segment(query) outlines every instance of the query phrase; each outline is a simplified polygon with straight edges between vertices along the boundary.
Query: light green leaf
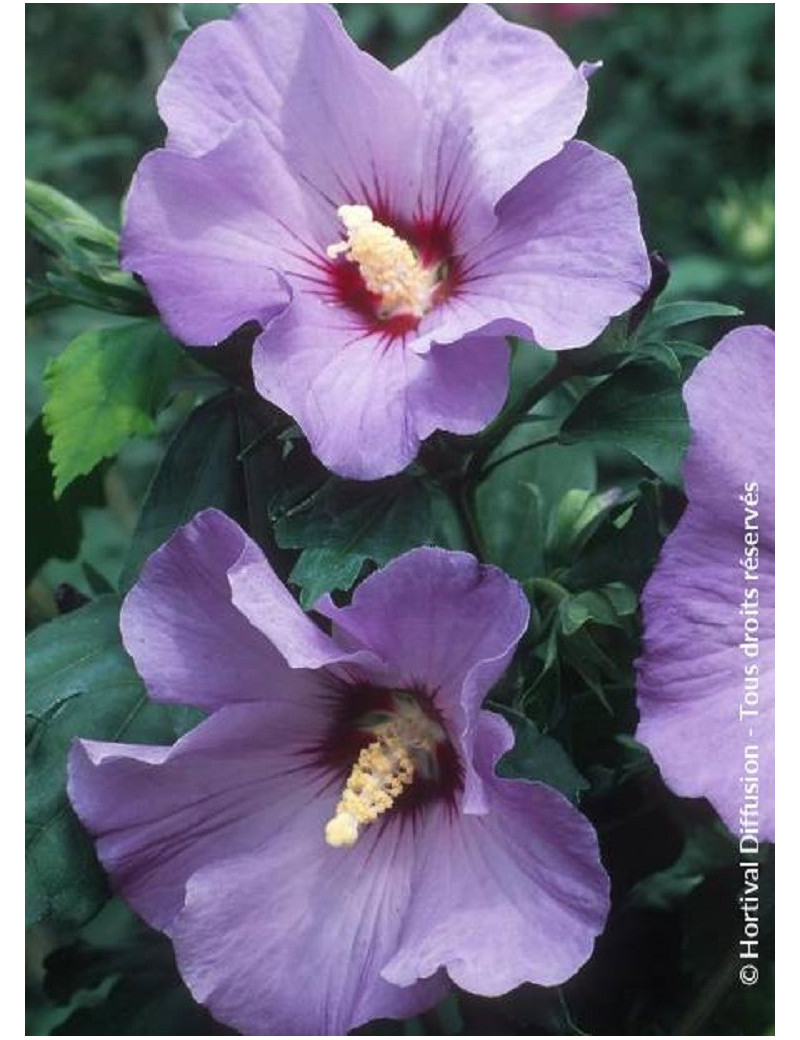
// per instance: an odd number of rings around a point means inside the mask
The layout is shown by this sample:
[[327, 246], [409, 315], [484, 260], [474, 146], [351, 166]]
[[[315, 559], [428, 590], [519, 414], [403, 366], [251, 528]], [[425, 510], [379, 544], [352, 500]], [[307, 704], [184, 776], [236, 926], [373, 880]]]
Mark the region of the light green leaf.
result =
[[119, 325], [87, 331], [71, 342], [64, 352], [49, 363], [45, 373], [45, 383], [48, 394], [43, 413], [45, 428], [52, 438], [51, 457], [54, 466], [56, 498], [78, 476], [91, 472], [101, 459], [115, 455], [128, 438], [136, 434], [147, 435], [155, 431], [154, 417], [165, 398], [170, 380], [177, 366], [179, 353], [175, 343], [162, 327], [153, 320], [142, 319]]
[[571, 588], [584, 589], [604, 585], [608, 591], [610, 580], [618, 581], [635, 590], [640, 590], [651, 574], [663, 541], [664, 533], [661, 529], [660, 506], [660, 485], [652, 481], [643, 481], [632, 504], [627, 496], [609, 510], [602, 523], [593, 533], [570, 568], [568, 582]]

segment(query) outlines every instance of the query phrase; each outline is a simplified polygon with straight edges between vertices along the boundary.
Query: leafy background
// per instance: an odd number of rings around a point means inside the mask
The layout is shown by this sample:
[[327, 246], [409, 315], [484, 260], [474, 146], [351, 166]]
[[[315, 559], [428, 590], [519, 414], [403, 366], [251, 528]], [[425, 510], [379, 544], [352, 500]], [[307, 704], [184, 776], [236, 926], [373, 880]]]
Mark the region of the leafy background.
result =
[[[149, 703], [117, 637], [118, 601], [148, 554], [199, 508], [217, 504], [248, 527], [307, 606], [324, 590], [343, 594], [367, 571], [414, 544], [468, 545], [525, 583], [535, 620], [512, 669], [491, 700], [515, 725], [518, 744], [502, 765], [507, 774], [544, 779], [579, 801], [598, 829], [614, 888], [614, 913], [590, 963], [560, 990], [526, 986], [499, 1001], [458, 994], [418, 1020], [372, 1025], [365, 1033], [620, 1035], [762, 1034], [772, 1031], [770, 855], [764, 861], [762, 980], [748, 991], [735, 982], [738, 873], [734, 847], [706, 804], [674, 799], [644, 750], [636, 744], [632, 668], [640, 637], [636, 597], [681, 509], [680, 464], [687, 434], [679, 387], [703, 352], [731, 323], [734, 309], [685, 306], [682, 299], [725, 300], [753, 322], [773, 323], [773, 4], [600, 4], [594, 17], [576, 21], [558, 16], [567, 5], [500, 5], [508, 16], [548, 28], [576, 60], [603, 57], [581, 135], [624, 160], [637, 186], [647, 241], [666, 258], [671, 275], [657, 307], [636, 329], [618, 321], [595, 349], [569, 356], [567, 373], [531, 345], [516, 346], [509, 411], [481, 442], [435, 436], [407, 473], [366, 487], [327, 476], [286, 418], [250, 393], [245, 333], [201, 367], [154, 323], [146, 295], [115, 267], [120, 202], [139, 157], [163, 139], [153, 93], [189, 26], [227, 12], [226, 4], [27, 4], [27, 176], [56, 188], [79, 206], [42, 189], [29, 192], [29, 305], [26, 380], [26, 618], [30, 663], [26, 723], [29, 898], [27, 955], [29, 1034], [193, 1035], [226, 1033], [190, 1001], [174, 969], [169, 945], [113, 899], [64, 797], [62, 760], [72, 735], [167, 742], [194, 721]], [[457, 4], [345, 4], [340, 8], [355, 39], [389, 64], [402, 60], [458, 12]]]

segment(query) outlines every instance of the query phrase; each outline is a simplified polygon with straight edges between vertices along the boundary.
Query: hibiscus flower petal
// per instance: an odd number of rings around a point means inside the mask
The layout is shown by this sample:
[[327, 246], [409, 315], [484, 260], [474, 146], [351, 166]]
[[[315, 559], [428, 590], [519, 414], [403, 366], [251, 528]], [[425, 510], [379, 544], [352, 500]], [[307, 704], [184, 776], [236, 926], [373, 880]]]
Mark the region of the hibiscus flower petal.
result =
[[581, 142], [569, 142], [560, 154], [529, 174], [498, 206], [496, 230], [471, 253], [458, 289], [440, 310], [430, 314], [423, 325], [421, 342], [451, 343], [469, 331], [524, 335], [547, 349], [563, 349], [587, 345], [601, 332], [611, 318], [629, 309], [641, 296], [649, 283], [650, 267], [640, 228], [636, 199], [627, 172], [617, 160]]
[[[757, 748], [759, 829], [762, 839], [774, 840], [774, 332], [763, 327], [745, 327], [728, 334], [697, 367], [684, 388], [692, 434], [684, 472], [689, 505], [675, 530], [667, 539], [655, 570], [643, 593], [644, 635], [642, 655], [637, 662], [637, 688], [641, 721], [636, 736], [650, 749], [667, 784], [681, 796], [708, 798], [733, 833], [739, 833], [739, 811], [745, 804], [745, 756]], [[743, 566], [747, 552], [758, 565], [753, 571]], [[758, 712], [740, 715], [740, 708]]]
[[[768, 545], [774, 545], [774, 496], [775, 393], [774, 372], [775, 336], [773, 330], [763, 326], [746, 326], [730, 332], [715, 346], [710, 356], [698, 365], [685, 387], [685, 397], [692, 430], [692, 443], [686, 459], [685, 478], [687, 494], [691, 502], [713, 513], [720, 523], [741, 530], [742, 510], [739, 498], [745, 484], [754, 481], [759, 483], [758, 504], [762, 534]], [[737, 450], [730, 450], [734, 438]]]
[[[123, 641], [153, 699], [190, 704], [206, 709], [237, 702], [262, 700], [276, 687], [289, 690], [306, 680], [292, 669], [311, 668], [346, 657], [304, 613], [272, 571], [260, 551], [235, 522], [217, 510], [205, 510], [179, 531], [147, 561], [140, 578], [124, 600], [120, 622]], [[271, 622], [263, 631], [253, 625], [237, 604], [231, 586], [247, 568], [260, 562], [258, 598], [268, 611]]]
[[739, 708], [744, 702], [745, 668], [751, 661], [739, 647], [744, 638], [744, 619], [738, 608], [744, 596], [743, 573], [738, 561], [742, 553], [741, 531], [723, 530], [715, 515], [691, 506], [667, 541], [656, 569], [643, 594], [644, 632], [643, 654], [637, 663], [638, 702], [641, 719], [636, 738], [649, 748], [669, 787], [684, 797], [708, 797], [732, 832], [739, 833], [739, 811], [744, 799], [743, 782], [745, 745], [759, 744], [762, 838], [774, 839], [774, 586], [768, 566], [759, 576], [758, 620], [760, 632], [757, 679], [760, 703], [758, 717], [739, 719]]
[[425, 547], [410, 551], [371, 575], [356, 588], [349, 606], [337, 608], [330, 604], [325, 611], [347, 636], [370, 648], [397, 669], [407, 685], [429, 687], [444, 699], [459, 699], [472, 714], [476, 713], [486, 692], [505, 669], [529, 621], [529, 605], [519, 585], [496, 567], [481, 564], [470, 554]]
[[316, 257], [337, 234], [335, 215], [310, 202], [252, 122], [236, 125], [214, 149], [201, 156], [191, 157], [163, 149], [151, 153], [140, 163], [127, 199], [121, 250], [123, 268], [142, 275], [166, 323], [178, 338], [193, 345], [206, 346], [219, 342], [250, 319], [264, 323], [285, 307], [290, 295], [284, 274], [311, 269]]
[[421, 440], [438, 428], [461, 433], [476, 432], [495, 416], [505, 398], [508, 381], [508, 350], [501, 340], [481, 337], [419, 355], [400, 340], [385, 338], [369, 330], [345, 309], [334, 307], [305, 293], [298, 293], [289, 308], [273, 322], [255, 344], [253, 365], [257, 390], [294, 416], [320, 460], [338, 474], [356, 479], [375, 479], [399, 472], [415, 458]]
[[399, 949], [383, 970], [384, 978], [401, 986], [444, 967], [452, 981], [470, 992], [490, 996], [500, 995], [527, 981], [549, 986], [565, 982], [590, 957], [594, 942], [604, 925], [609, 910], [609, 882], [599, 858], [597, 839], [592, 826], [566, 798], [542, 784], [498, 779], [493, 773], [498, 728], [504, 721], [483, 713], [475, 746], [487, 796], [488, 812], [483, 815], [453, 815], [444, 807], [429, 812], [419, 844], [423, 850], [412, 882], [415, 893]]
[[159, 91], [159, 110], [169, 128], [168, 147], [193, 154], [213, 148], [232, 126], [243, 120], [254, 120], [266, 144], [285, 158], [299, 180], [333, 208], [347, 202], [369, 202], [377, 190], [388, 205], [410, 193], [420, 161], [416, 130], [421, 118], [421, 108], [409, 89], [390, 71], [359, 49], [347, 35], [335, 10], [328, 4], [241, 4], [229, 21], [212, 22], [188, 38]]
[[468, 4], [452, 24], [397, 69], [397, 74], [414, 90], [429, 121], [436, 118], [458, 136], [464, 135], [472, 141], [483, 189], [494, 204], [534, 167], [557, 154], [578, 127], [586, 110], [587, 87], [585, 78], [547, 34], [510, 23], [486, 4]]
[[185, 907], [174, 924], [173, 935], [180, 972], [196, 999], [245, 1035], [344, 1035], [348, 1030], [377, 1017], [404, 1018], [428, 1008], [447, 992], [449, 985], [442, 974], [421, 982], [414, 978], [402, 986], [390, 985], [380, 973], [397, 946], [407, 908], [418, 897], [411, 884], [419, 851], [417, 827], [409, 820], [396, 817], [367, 828], [352, 848], [334, 849], [324, 843], [324, 826], [333, 813], [338, 791], [333, 789], [327, 797], [318, 798], [298, 812], [295, 824], [258, 852], [199, 872], [189, 882]]
[[510, 350], [504, 337], [470, 336], [451, 346], [434, 347], [421, 362], [415, 359], [411, 367], [418, 367], [421, 377], [410, 384], [408, 394], [409, 407], [413, 415], [416, 435], [421, 441], [438, 429], [460, 434], [472, 434], [478, 432], [494, 419], [502, 407], [508, 392]]
[[327, 693], [316, 680], [307, 679], [303, 697], [296, 688], [290, 699], [277, 687], [269, 703], [230, 706], [219, 710], [171, 747], [138, 746], [77, 740], [70, 752], [68, 790], [74, 809], [96, 841], [97, 852], [116, 889], [151, 925], [166, 930], [183, 905], [186, 881], [201, 868], [274, 839], [299, 808], [330, 781], [309, 758], [306, 748], [328, 726]]

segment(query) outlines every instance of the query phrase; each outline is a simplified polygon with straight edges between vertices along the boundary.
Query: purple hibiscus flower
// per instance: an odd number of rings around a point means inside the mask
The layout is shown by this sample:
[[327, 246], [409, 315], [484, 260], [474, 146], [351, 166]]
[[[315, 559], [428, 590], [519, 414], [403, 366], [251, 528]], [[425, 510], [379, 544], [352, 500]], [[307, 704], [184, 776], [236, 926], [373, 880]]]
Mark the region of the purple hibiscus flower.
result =
[[171, 748], [76, 741], [70, 757], [69, 795], [117, 889], [150, 924], [172, 937], [181, 973], [192, 991], [220, 1020], [249, 1035], [338, 1034], [376, 1017], [412, 1016], [442, 998], [453, 982], [477, 994], [498, 995], [528, 980], [549, 986], [564, 981], [587, 959], [608, 912], [608, 884], [591, 824], [562, 795], [540, 784], [497, 778], [493, 766], [513, 742], [508, 723], [480, 707], [488, 690], [504, 671], [528, 622], [528, 604], [517, 583], [466, 554], [426, 548], [410, 551], [364, 581], [344, 609], [325, 599], [317, 608], [333, 623], [329, 636], [302, 612], [252, 541], [225, 515], [210, 509], [196, 517], [151, 558], [124, 604], [121, 621], [124, 642], [155, 700], [195, 704], [211, 714]]
[[437, 429], [474, 434], [495, 416], [506, 397], [508, 375], [507, 335], [523, 335], [552, 350], [581, 346], [593, 340], [612, 317], [633, 306], [648, 284], [649, 268], [631, 182], [620, 162], [572, 138], [586, 108], [587, 78], [545, 34], [507, 22], [487, 5], [469, 4], [451, 26], [393, 72], [354, 46], [332, 8], [324, 4], [242, 4], [230, 21], [209, 23], [189, 37], [158, 93], [159, 111], [169, 130], [166, 147], [144, 157], [128, 195], [122, 244], [122, 267], [142, 275], [168, 327], [188, 345], [215, 345], [247, 321], [261, 324], [252, 362], [258, 391], [295, 417], [321, 461], [341, 475], [369, 480], [397, 472], [415, 458], [420, 442]]
[[637, 663], [640, 722], [637, 737], [651, 749], [667, 784], [680, 795], [708, 798], [733, 833], [757, 825], [762, 839], [774, 840], [774, 332], [764, 327], [743, 327], [724, 337], [688, 380], [684, 391], [693, 434], [684, 469], [688, 505], [682, 519], [665, 544], [658, 565], [643, 594], [644, 653]]

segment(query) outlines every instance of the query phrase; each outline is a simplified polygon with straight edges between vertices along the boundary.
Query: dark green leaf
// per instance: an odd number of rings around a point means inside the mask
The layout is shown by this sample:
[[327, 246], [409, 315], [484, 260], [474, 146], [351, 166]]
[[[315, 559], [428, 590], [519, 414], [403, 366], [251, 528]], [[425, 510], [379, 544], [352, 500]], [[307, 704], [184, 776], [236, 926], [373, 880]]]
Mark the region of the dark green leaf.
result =
[[401, 4], [388, 4], [382, 5], [393, 29], [402, 36], [417, 38], [432, 26], [436, 19], [437, 13], [430, 4], [414, 3], [403, 3]]
[[499, 761], [497, 769], [498, 775], [508, 778], [539, 781], [559, 790], [573, 801], [577, 801], [582, 791], [588, 789], [589, 784], [575, 767], [563, 747], [554, 739], [542, 733], [532, 721], [520, 713], [504, 707], [501, 712], [515, 728], [515, 746]]
[[613, 710], [606, 687], [610, 683], [614, 685], [624, 684], [627, 678], [626, 662], [602, 646], [599, 638], [584, 625], [573, 631], [571, 635], [565, 635], [559, 642], [561, 650], [561, 664], [567, 664], [577, 673], [588, 688], [600, 701], [608, 713], [613, 715]]
[[97, 470], [88, 478], [76, 480], [57, 501], [53, 493], [53, 479], [49, 456], [51, 442], [39, 416], [26, 431], [25, 446], [25, 480], [26, 510], [25, 527], [26, 583], [32, 580], [42, 565], [52, 558], [70, 559], [78, 554], [82, 533], [80, 513], [82, 507], [88, 505], [101, 506], [104, 502], [102, 483]]
[[642, 483], [640, 493], [634, 503], [623, 502], [609, 514], [607, 518], [592, 536], [569, 572], [569, 587], [581, 589], [601, 586], [616, 579], [639, 592], [651, 574], [666, 533], [662, 528], [659, 486], [650, 481]]
[[[502, 1001], [502, 1011], [498, 1031], [505, 1035], [521, 1035], [568, 1036], [585, 1035], [574, 1021], [561, 987], [545, 987], [526, 984], [506, 995]], [[492, 1022], [497, 1021], [497, 1010], [487, 1021], [482, 1030], [478, 1019], [478, 1028], [470, 1028], [469, 1013], [472, 1004], [477, 1012], [485, 1002], [476, 997], [462, 994], [462, 1006], [467, 1010], [467, 1026], [463, 1031], [467, 1036], [489, 1032]]]
[[561, 436], [565, 443], [609, 443], [627, 451], [668, 482], [680, 487], [682, 462], [689, 440], [689, 426], [679, 377], [666, 366], [652, 362], [636, 361], [623, 366], [582, 398], [562, 427]]
[[[563, 417], [571, 408], [572, 398], [560, 387], [539, 403], [528, 418], [537, 420], [523, 423], [512, 430], [495, 451], [489, 463], [495, 467], [477, 488], [477, 514], [491, 561], [519, 580], [525, 580], [543, 572], [545, 542], [553, 513], [567, 494], [577, 489], [587, 493], [595, 489], [597, 477], [594, 447], [589, 444], [564, 445], [552, 444], [537, 446], [538, 442], [556, 433]], [[526, 350], [538, 361], [539, 353], [526, 344], [520, 344], [516, 354], [531, 363]], [[540, 368], [538, 373], [528, 371], [527, 378], [534, 382], [542, 377]], [[553, 365], [549, 364], [544, 369], [545, 374]]]
[[668, 910], [688, 896], [712, 871], [733, 865], [736, 861], [736, 846], [730, 834], [721, 823], [715, 822], [710, 825], [697, 825], [687, 834], [684, 847], [678, 859], [668, 868], [650, 875], [637, 884], [628, 894], [627, 899], [631, 906]]
[[127, 588], [133, 583], [145, 559], [200, 510], [212, 507], [220, 509], [238, 522], [263, 546], [272, 547], [269, 519], [269, 503], [285, 479], [281, 445], [273, 428], [276, 414], [260, 401], [253, 401], [232, 390], [207, 401], [192, 412], [169, 446], [145, 498], [121, 579], [121, 588]]
[[[71, 1014], [53, 1030], [53, 1035], [232, 1035], [231, 1031], [219, 1026], [203, 1008], [194, 1001], [178, 975], [170, 942], [156, 932], [141, 932], [127, 942], [109, 947], [90, 944], [82, 940], [56, 950], [47, 959], [45, 985], [48, 995], [59, 1004], [70, 1006]], [[86, 990], [92, 992], [92, 999], [86, 1000]]]
[[51, 458], [54, 466], [56, 498], [78, 476], [90, 473], [101, 459], [115, 455], [128, 437], [155, 433], [155, 415], [164, 400], [179, 359], [178, 347], [162, 327], [154, 321], [143, 319], [121, 325], [87, 331], [73, 340], [65, 350], [48, 364], [45, 375], [48, 396], [43, 412], [45, 426], [52, 439]]
[[679, 380], [682, 373], [682, 367], [680, 359], [673, 349], [666, 343], [659, 341], [654, 341], [647, 345], [647, 352], [648, 356], [665, 367]]
[[298, 508], [289, 511], [276, 522], [275, 531], [278, 542], [284, 548], [304, 549], [289, 579], [301, 588], [301, 603], [307, 608], [323, 594], [334, 589], [348, 589], [354, 584], [366, 560], [381, 565], [410, 548], [431, 542], [433, 538], [433, 514], [428, 489], [421, 480], [406, 475], [368, 484], [331, 478]]
[[97, 597], [115, 592], [114, 588], [108, 580], [88, 561], [83, 561], [82, 568], [88, 586], [93, 596]]
[[655, 308], [643, 323], [639, 331], [639, 337], [643, 339], [658, 337], [667, 330], [694, 322], [714, 318], [740, 317], [743, 312], [737, 307], [710, 301], [681, 301], [661, 304]]
[[346, 591], [354, 585], [363, 569], [366, 558], [358, 553], [342, 553], [338, 548], [309, 548], [302, 551], [290, 575], [291, 582], [301, 590], [300, 599], [303, 606], [307, 609], [324, 593], [337, 589]]
[[585, 544], [622, 497], [617, 489], [595, 494], [580, 487], [567, 491], [550, 515], [546, 535], [546, 559], [549, 569], [571, 566]]
[[632, 615], [637, 610], [637, 599], [635, 593], [621, 582], [602, 589], [584, 591], [567, 597], [558, 604], [563, 633], [568, 636], [572, 635], [588, 623], [620, 627], [623, 618]]
[[77, 925], [89, 918], [107, 898], [104, 876], [97, 864], [91, 842], [83, 832], [68, 803], [65, 790], [67, 750], [75, 736], [116, 741], [168, 743], [177, 735], [166, 707], [149, 702], [143, 686], [121, 644], [118, 625], [119, 603], [115, 597], [104, 597], [72, 613], [41, 626], [29, 636], [26, 645], [26, 884], [28, 924], [45, 917]]

